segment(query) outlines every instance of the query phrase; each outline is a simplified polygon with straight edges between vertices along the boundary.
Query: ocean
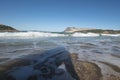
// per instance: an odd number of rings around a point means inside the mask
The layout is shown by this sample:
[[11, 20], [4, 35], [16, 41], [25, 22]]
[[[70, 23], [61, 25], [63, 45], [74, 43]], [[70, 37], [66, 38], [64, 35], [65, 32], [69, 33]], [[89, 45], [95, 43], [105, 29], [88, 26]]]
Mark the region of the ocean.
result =
[[[88, 34], [82, 33], [67, 34], [61, 33], [63, 34], [58, 33], [38, 32], [3, 32], [5, 33], [0, 33], [0, 63], [4, 63], [6, 61], [11, 60], [17, 58], [23, 57], [25, 55], [40, 53], [43, 51], [51, 49], [58, 47], [64, 47], [71, 53], [75, 53], [79, 54], [79, 59], [84, 60], [105, 60], [109, 61], [109, 60], [113, 63], [120, 66], [120, 63], [116, 63], [119, 61], [120, 61], [120, 34], [103, 34], [101, 37], [99, 34], [91, 33], [86, 33]], [[113, 60], [109, 59], [112, 58], [113, 58]]]
[[[113, 70], [110, 65], [113, 65], [119, 68], [120, 68], [120, 34], [105, 34], [87, 33], [75, 33], [71, 34], [61, 33], [40, 32], [2, 32], [4, 33], [0, 33], [0, 64], [6, 63], [15, 59], [23, 58], [24, 57], [30, 55], [39, 54], [47, 50], [49, 50], [58, 47], [63, 47], [71, 53], [71, 54], [74, 53], [78, 54], [78, 60], [83, 61], [91, 62], [97, 64], [100, 68], [103, 75], [113, 74], [114, 75], [119, 76], [120, 74], [117, 70]], [[106, 77], [103, 77], [104, 80], [107, 80]]]

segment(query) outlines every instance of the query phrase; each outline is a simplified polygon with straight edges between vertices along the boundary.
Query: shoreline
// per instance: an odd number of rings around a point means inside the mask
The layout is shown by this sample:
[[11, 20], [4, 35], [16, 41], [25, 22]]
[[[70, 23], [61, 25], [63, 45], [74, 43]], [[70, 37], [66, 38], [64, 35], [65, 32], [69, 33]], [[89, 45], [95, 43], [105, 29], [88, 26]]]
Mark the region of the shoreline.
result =
[[[93, 62], [89, 61], [83, 61], [78, 59], [78, 57], [79, 59], [78, 54], [74, 53], [72, 53], [70, 54], [71, 58], [72, 61], [77, 74], [78, 74], [78, 75], [80, 79], [81, 80], [119, 80], [120, 78], [119, 76], [111, 74], [105, 75], [103, 73], [101, 67], [97, 64]], [[4, 80], [5, 72], [6, 72], [11, 69], [15, 67], [29, 65], [31, 61], [19, 59], [16, 59], [14, 60], [6, 62], [8, 63], [0, 64], [0, 80]], [[100, 63], [105, 65], [109, 67], [113, 70], [116, 71], [117, 69], [118, 73], [120, 73], [119, 71], [120, 69], [119, 67], [114, 65], [115, 64], [110, 64], [106, 62], [100, 62]], [[103, 65], [102, 67], [104, 67]]]

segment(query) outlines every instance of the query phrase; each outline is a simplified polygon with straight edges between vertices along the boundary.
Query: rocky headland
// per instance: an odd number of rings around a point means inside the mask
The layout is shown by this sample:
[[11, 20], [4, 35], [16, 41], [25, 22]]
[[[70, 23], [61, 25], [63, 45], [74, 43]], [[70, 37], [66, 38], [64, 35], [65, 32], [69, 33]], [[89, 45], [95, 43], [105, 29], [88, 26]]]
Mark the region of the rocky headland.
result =
[[0, 32], [18, 32], [18, 30], [10, 26], [6, 25], [0, 24]]
[[90, 32], [93, 33], [97, 33], [110, 34], [120, 34], [120, 30], [106, 30], [108, 29], [104, 30], [102, 29], [98, 29], [86, 28], [82, 28], [72, 27], [68, 27], [63, 31], [67, 33], [72, 33], [77, 32], [86, 33]]

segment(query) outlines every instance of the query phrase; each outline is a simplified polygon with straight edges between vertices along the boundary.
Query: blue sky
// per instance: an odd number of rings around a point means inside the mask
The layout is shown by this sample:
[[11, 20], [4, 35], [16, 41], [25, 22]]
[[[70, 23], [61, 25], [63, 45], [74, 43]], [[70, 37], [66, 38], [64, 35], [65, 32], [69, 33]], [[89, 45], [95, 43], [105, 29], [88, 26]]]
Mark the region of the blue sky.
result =
[[67, 27], [73, 27], [71, 26], [86, 28], [91, 28], [110, 29], [120, 29], [120, 0], [0, 0], [0, 23], [12, 26], [17, 29], [22, 30], [33, 30], [52, 31], [62, 31]]

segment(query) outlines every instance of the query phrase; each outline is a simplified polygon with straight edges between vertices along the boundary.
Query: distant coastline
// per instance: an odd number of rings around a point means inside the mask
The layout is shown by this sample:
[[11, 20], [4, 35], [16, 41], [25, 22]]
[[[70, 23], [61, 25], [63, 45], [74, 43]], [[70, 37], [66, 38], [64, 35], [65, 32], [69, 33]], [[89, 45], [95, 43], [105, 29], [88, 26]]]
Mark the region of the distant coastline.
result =
[[[61, 33], [67, 33], [65, 34], [69, 33], [67, 34], [72, 33], [77, 33], [75, 32], [80, 33], [91, 33], [104, 34], [120, 34], [120, 30], [112, 30], [108, 29], [110, 30], [106, 29], [107, 30], [99, 29], [87, 28], [83, 28], [71, 27], [67, 27], [64, 31], [58, 32]], [[18, 30], [10, 26], [2, 24], [0, 24], [0, 32], [27, 32], [27, 30], [23, 31]], [[29, 31], [38, 32], [49, 32], [51, 31], [42, 31], [38, 30], [40, 31], [35, 30], [31, 30]], [[59, 33], [55, 31], [54, 31], [52, 32], [50, 33]]]
[[106, 34], [120, 34], [120, 30], [107, 30], [99, 29], [85, 28], [81, 28], [71, 27], [67, 27], [64, 31], [64, 32], [69, 33], [81, 32], [82, 33], [89, 33], [89, 32], [93, 33]]

